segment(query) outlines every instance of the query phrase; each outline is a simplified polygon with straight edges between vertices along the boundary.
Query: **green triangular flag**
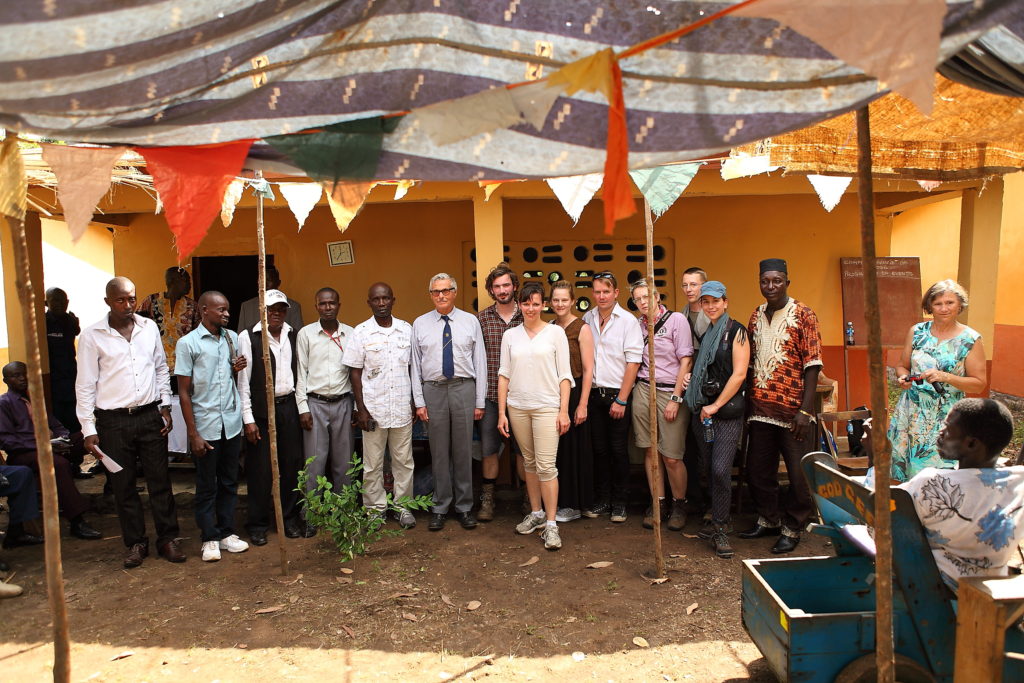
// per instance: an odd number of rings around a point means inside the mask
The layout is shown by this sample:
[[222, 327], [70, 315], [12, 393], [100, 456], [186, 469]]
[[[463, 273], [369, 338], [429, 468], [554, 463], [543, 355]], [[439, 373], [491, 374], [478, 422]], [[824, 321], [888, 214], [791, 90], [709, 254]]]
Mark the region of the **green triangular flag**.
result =
[[670, 208], [687, 187], [699, 169], [703, 162], [656, 167], [651, 169], [640, 169], [629, 171], [630, 175], [644, 196], [656, 218], [660, 216]]
[[342, 180], [374, 180], [383, 144], [383, 136], [395, 130], [402, 117], [394, 116], [355, 120], [327, 126], [316, 133], [272, 136], [264, 139], [267, 143], [286, 156], [305, 172], [308, 177], [319, 182], [337, 183]]

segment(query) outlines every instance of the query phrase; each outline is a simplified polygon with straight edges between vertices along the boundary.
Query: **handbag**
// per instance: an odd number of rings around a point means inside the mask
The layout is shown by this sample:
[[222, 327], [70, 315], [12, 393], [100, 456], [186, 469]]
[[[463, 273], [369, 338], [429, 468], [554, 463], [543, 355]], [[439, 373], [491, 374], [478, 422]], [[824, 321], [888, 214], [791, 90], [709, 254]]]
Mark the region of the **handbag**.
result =
[[[745, 409], [745, 387], [741, 386], [739, 390], [721, 407], [715, 415], [721, 419], [735, 419], [743, 416]], [[706, 405], [714, 402], [718, 397], [722, 391], [723, 385], [719, 379], [706, 378], [702, 386], [702, 393], [707, 400]]]

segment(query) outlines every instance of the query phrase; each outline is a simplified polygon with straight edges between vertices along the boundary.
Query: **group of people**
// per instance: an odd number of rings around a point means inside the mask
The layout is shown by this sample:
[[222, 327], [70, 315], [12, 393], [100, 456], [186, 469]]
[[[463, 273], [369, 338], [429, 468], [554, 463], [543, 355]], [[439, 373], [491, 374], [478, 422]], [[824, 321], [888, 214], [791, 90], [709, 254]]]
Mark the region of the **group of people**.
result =
[[[413, 512], [399, 503], [413, 494], [412, 426], [418, 418], [428, 427], [434, 500], [427, 528], [441, 531], [451, 515], [467, 530], [494, 518], [495, 492], [503, 446], [525, 483], [524, 518], [514, 529], [523, 535], [538, 530], [545, 549], [556, 550], [563, 544], [558, 524], [584, 517], [626, 522], [630, 487], [629, 436], [645, 452], [650, 488], [658, 467], [666, 473], [642, 521], [649, 528], [657, 515], [674, 532], [687, 524], [687, 489], [701, 491], [705, 513], [698, 533], [721, 558], [731, 557], [731, 471], [745, 426], [749, 437], [746, 471], [759, 518], [740, 538], [776, 537], [771, 553], [794, 551], [815, 508], [799, 463], [804, 454], [818, 449], [814, 394], [823, 357], [815, 312], [789, 295], [788, 265], [779, 258], [760, 262], [758, 282], [764, 300], [744, 324], [730, 317], [726, 286], [695, 266], [681, 276], [687, 304], [681, 312], [670, 311], [642, 278], [629, 284], [636, 317], [618, 304], [619, 282], [611, 271], [593, 274], [594, 308], [578, 318], [573, 283], [523, 284], [505, 262], [490, 270], [485, 285], [494, 303], [474, 315], [456, 307], [458, 284], [447, 272], [429, 278], [431, 310], [409, 323], [394, 317], [395, 291], [383, 281], [368, 288], [369, 318], [354, 328], [339, 322], [340, 296], [328, 286], [315, 293], [316, 321], [303, 326], [300, 305], [282, 293], [277, 269], [267, 268], [266, 333], [259, 319], [258, 298], [243, 303], [238, 333], [230, 329], [230, 303], [223, 294], [209, 290], [193, 301], [187, 271], [167, 269], [167, 290], [137, 302], [134, 283], [119, 276], [106, 285], [107, 316], [80, 332], [76, 360], [73, 341], [80, 329], [60, 289], [47, 294], [55, 417], [51, 423], [60, 506], [74, 536], [90, 540], [101, 536], [83, 517], [89, 506], [74, 486], [82, 456], [89, 451], [103, 463], [126, 545], [125, 568], [140, 566], [150, 551], [136, 475], [141, 464], [152, 508], [157, 553], [172, 562], [185, 561], [167, 465], [172, 396], [177, 396], [196, 470], [195, 514], [205, 562], [265, 544], [272, 520], [268, 421], [274, 410], [285, 535], [311, 537], [318, 531], [305, 522], [297, 478], [306, 467], [308, 491], [326, 474], [337, 487], [349, 483], [354, 425], [363, 432], [363, 506], [382, 519], [390, 510], [404, 529], [417, 525]], [[956, 321], [967, 305], [967, 293], [951, 280], [929, 288], [922, 305], [933, 319], [912, 328], [897, 375], [904, 392], [892, 419], [893, 477], [902, 482], [927, 466], [950, 467], [937, 437], [955, 400], [985, 387], [984, 356], [977, 333]], [[2, 369], [9, 392], [0, 397], [0, 447], [7, 453], [0, 493], [15, 499], [4, 547], [42, 542], [23, 527], [34, 513], [34, 482], [21, 468], [38, 469], [25, 366], [15, 361]], [[240, 462], [244, 462], [249, 492], [245, 542], [234, 527]], [[482, 483], [476, 515], [473, 482], [473, 427], [479, 432]], [[384, 483], [385, 452], [389, 453], [395, 503], [389, 506]], [[657, 444], [650, 443], [649, 402], [653, 390], [657, 407]], [[779, 487], [779, 456], [784, 460], [790, 485]], [[272, 361], [269, 383], [262, 360], [265, 345]], [[66, 394], [69, 378], [75, 379], [70, 407]], [[647, 335], [653, 327], [653, 365]]]

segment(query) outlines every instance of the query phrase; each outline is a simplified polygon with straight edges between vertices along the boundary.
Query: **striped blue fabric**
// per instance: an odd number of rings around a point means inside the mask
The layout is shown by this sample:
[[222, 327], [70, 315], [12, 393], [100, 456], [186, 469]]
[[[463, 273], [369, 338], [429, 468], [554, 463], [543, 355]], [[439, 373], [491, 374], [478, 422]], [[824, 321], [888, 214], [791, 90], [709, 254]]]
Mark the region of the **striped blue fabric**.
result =
[[[550, 74], [558, 67], [609, 46], [618, 50], [697, 20], [733, 3], [683, 0], [473, 0], [235, 0], [229, 3], [206, 0], [123, 0], [115, 4], [83, 0], [0, 3], [0, 126], [69, 141], [147, 145], [194, 145], [299, 132], [307, 128], [407, 110]], [[622, 62], [632, 168], [712, 155], [741, 144], [801, 128], [861, 106], [884, 94], [875, 80], [845, 65], [808, 39], [769, 20], [726, 17], [679, 40]], [[541, 132], [526, 124], [439, 147], [407, 116], [386, 139], [377, 177], [444, 180], [539, 178], [597, 172], [604, 166], [607, 107], [602, 95], [579, 93], [557, 99]], [[1017, 0], [948, 0], [941, 50], [944, 60], [995, 26], [1018, 28]], [[280, 172], [300, 173], [268, 145], [256, 143], [249, 166]]]

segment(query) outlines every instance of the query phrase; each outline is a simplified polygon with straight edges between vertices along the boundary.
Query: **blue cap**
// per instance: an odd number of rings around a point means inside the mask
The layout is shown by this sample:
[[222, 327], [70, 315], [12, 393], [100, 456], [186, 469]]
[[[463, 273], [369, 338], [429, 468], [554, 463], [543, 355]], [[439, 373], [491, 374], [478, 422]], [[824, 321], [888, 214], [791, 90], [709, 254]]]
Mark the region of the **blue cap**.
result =
[[726, 289], [723, 283], [719, 281], [710, 280], [702, 284], [700, 295], [703, 296], [711, 296], [717, 298], [726, 298]]

